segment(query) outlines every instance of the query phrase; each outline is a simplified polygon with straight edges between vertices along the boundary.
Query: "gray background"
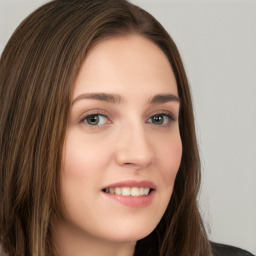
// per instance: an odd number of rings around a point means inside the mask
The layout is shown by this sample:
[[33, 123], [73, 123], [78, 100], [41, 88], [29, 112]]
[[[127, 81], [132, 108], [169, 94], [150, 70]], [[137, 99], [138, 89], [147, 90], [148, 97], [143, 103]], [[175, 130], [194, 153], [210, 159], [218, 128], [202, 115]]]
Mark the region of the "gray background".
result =
[[[234, 245], [247, 249], [256, 255], [256, 131], [256, 0], [142, 0], [133, 0], [132, 2], [144, 8], [154, 15], [165, 27], [174, 39], [180, 50], [190, 82], [194, 102], [197, 131], [203, 170], [203, 182], [199, 200], [201, 210], [210, 238], [215, 241]], [[38, 6], [48, 1], [42, 0], [0, 0], [0, 53], [12, 33], [21, 20]]]

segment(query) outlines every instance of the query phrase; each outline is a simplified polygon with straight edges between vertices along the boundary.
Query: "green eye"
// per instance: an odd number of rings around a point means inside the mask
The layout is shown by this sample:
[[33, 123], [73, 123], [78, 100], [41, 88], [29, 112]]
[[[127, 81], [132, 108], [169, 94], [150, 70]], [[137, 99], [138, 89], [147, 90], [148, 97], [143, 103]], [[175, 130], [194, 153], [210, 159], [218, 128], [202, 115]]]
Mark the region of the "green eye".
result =
[[157, 125], [161, 125], [164, 124], [165, 120], [166, 117], [167, 120], [167, 117], [162, 116], [164, 115], [156, 115], [152, 117], [151, 116], [152, 123]]
[[93, 126], [102, 125], [106, 123], [107, 122], [107, 118], [105, 116], [98, 114], [94, 114], [87, 116], [82, 120], [89, 125]]
[[161, 125], [163, 126], [164, 125], [168, 125], [170, 122], [174, 120], [172, 116], [168, 114], [159, 114], [155, 115], [149, 118], [148, 122], [153, 124], [161, 126]]

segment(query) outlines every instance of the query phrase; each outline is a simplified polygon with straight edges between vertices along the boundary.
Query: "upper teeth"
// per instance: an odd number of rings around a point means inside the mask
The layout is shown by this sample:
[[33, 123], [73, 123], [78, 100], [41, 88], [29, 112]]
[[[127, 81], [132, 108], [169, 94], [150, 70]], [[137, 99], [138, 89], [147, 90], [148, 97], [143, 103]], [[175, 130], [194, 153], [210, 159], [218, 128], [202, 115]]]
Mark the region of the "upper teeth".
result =
[[104, 191], [108, 193], [120, 195], [127, 196], [139, 196], [148, 195], [150, 191], [150, 188], [145, 188], [131, 187], [133, 188], [127, 187], [117, 187], [115, 188], [108, 188], [104, 190]]

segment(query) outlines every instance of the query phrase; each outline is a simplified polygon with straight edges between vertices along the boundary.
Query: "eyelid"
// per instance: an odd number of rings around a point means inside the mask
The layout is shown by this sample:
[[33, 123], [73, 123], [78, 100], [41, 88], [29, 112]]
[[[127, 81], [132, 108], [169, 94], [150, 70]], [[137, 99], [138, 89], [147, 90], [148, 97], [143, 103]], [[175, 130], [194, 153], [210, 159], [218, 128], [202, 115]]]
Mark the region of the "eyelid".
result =
[[177, 121], [178, 119], [178, 115], [174, 114], [172, 111], [164, 110], [158, 110], [160, 111], [156, 111], [150, 114], [150, 117], [149, 115], [148, 119], [154, 116], [159, 115], [165, 115], [169, 117], [174, 121]]

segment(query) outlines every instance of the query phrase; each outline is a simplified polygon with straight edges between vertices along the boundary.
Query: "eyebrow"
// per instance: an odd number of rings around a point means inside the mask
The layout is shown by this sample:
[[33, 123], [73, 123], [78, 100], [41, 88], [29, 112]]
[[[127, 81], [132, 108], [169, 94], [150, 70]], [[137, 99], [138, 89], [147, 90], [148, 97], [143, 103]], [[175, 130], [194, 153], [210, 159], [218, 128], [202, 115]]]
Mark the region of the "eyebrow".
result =
[[[96, 93], [86, 93], [80, 95], [73, 100], [72, 105], [74, 105], [77, 101], [85, 99], [97, 100], [106, 102], [114, 104], [119, 104], [122, 100], [121, 96], [116, 94]], [[180, 103], [181, 99], [177, 96], [172, 94], [158, 94], [149, 100], [149, 104], [161, 104], [174, 101]]]
[[175, 102], [176, 102], [180, 103], [181, 101], [179, 97], [175, 95], [171, 94], [160, 94], [156, 95], [151, 99], [149, 103], [152, 104], [161, 104], [174, 101]]
[[82, 94], [77, 97], [73, 100], [72, 105], [76, 103], [78, 101], [83, 99], [87, 99], [103, 101], [110, 103], [117, 104], [121, 102], [121, 98], [120, 96], [115, 94], [97, 93], [85, 93], [87, 94]]

